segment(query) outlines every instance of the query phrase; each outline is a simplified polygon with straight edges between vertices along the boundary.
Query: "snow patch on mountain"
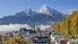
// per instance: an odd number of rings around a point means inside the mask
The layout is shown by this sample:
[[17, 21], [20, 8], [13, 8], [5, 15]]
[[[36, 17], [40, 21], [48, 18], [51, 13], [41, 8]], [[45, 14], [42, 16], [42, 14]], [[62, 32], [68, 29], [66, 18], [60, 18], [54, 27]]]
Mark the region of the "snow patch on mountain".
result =
[[44, 14], [51, 15], [51, 14], [47, 5], [43, 5], [45, 6], [42, 6], [39, 10], [40, 13]]
[[35, 11], [34, 11], [30, 8], [29, 8], [24, 11], [28, 17], [29, 16], [36, 14], [35, 13]]
[[47, 14], [45, 15], [55, 16], [55, 13], [58, 17], [58, 14], [62, 14], [61, 13], [51, 8], [46, 5], [43, 5], [38, 11], [40, 12], [38, 13]]

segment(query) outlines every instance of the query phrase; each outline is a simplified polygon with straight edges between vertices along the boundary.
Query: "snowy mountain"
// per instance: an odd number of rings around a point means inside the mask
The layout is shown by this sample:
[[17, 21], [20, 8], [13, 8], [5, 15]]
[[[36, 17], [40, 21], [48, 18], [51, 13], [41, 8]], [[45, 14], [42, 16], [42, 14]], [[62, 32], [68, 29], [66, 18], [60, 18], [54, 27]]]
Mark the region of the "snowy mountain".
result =
[[42, 6], [39, 10], [40, 13], [52, 16], [61, 16], [62, 13], [59, 12], [51, 8], [46, 5]]
[[52, 9], [49, 7], [45, 5], [46, 6], [42, 6], [39, 10], [34, 11], [30, 8], [29, 8], [24, 11], [19, 12], [14, 15], [6, 16], [0, 19], [0, 24], [51, 24], [53, 22], [57, 22], [62, 20], [63, 18], [63, 14], [53, 9]]

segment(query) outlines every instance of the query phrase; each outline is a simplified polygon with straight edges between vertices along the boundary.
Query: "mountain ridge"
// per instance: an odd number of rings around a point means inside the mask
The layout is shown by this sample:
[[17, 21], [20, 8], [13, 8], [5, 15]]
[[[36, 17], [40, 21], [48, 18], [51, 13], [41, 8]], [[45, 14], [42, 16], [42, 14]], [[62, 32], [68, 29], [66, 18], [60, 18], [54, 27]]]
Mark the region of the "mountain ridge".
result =
[[[37, 10], [39, 11], [33, 11], [31, 8], [27, 9], [24, 11], [19, 12], [14, 15], [6, 16], [2, 18], [0, 18], [0, 24], [11, 24], [9, 23], [16, 24], [51, 24], [51, 22], [57, 22], [62, 20], [63, 18], [63, 14], [55, 10], [50, 8], [51, 7], [43, 6], [42, 5], [41, 9]], [[42, 10], [42, 12], [40, 11], [39, 10]], [[46, 11], [45, 9], [46, 7]], [[49, 15], [49, 13], [50, 13], [50, 14]]]

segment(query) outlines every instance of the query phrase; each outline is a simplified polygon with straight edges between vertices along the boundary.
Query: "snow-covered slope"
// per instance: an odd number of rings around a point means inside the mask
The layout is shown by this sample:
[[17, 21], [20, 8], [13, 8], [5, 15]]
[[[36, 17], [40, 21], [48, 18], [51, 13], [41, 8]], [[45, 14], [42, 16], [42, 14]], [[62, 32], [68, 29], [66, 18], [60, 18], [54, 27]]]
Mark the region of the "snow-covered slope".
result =
[[52, 16], [59, 16], [57, 15], [62, 16], [61, 14], [63, 14], [51, 8], [46, 5], [45, 5], [43, 6], [38, 10], [40, 13]]

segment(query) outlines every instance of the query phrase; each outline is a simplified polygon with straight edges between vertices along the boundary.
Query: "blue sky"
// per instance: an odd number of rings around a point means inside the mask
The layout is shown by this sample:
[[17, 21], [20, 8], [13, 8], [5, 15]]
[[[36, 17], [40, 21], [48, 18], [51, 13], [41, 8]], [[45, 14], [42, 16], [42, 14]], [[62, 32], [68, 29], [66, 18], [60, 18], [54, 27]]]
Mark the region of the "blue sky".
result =
[[0, 0], [0, 17], [11, 15], [13, 15], [18, 12], [22, 11], [29, 7], [30, 7], [34, 10], [36, 10], [40, 8], [41, 6], [45, 4], [54, 9], [60, 11], [68, 10], [73, 9], [77, 9], [78, 7], [78, 0]]

